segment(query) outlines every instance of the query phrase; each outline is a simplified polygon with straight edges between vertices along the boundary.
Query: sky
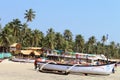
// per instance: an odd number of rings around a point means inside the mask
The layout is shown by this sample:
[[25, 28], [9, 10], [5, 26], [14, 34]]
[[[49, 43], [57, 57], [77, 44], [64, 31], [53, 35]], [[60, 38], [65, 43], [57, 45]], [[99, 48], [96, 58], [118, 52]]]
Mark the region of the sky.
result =
[[24, 23], [26, 21], [24, 18], [25, 9], [26, 10], [33, 9], [34, 12], [35, 10], [36, 18], [32, 21], [34, 22], [28, 23], [28, 24], [31, 29], [38, 29], [43, 32], [46, 33], [46, 32], [49, 28], [53, 28], [55, 32], [59, 32], [63, 34], [63, 33], [65, 29], [69, 29], [72, 33], [74, 38], [77, 34], [81, 34], [84, 38], [87, 41], [91, 36], [95, 36], [97, 40], [97, 41], [101, 41], [102, 36], [108, 34], [108, 40], [109, 42], [114, 41], [117, 43], [120, 43], [120, 0], [0, 0], [0, 17], [1, 19], [0, 24], [1, 24], [3, 28], [5, 25], [6, 24], [14, 19], [18, 18], [19, 19]]

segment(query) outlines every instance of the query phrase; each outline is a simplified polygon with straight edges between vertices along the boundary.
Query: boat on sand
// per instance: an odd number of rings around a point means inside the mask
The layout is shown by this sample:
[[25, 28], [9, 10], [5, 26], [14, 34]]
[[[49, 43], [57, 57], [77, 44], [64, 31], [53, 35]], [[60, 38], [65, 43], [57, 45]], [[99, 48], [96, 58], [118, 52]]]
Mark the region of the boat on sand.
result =
[[16, 62], [21, 62], [30, 63], [34, 63], [35, 59], [31, 59], [27, 58], [26, 59], [20, 58], [16, 58], [14, 57], [9, 60]]
[[48, 70], [62, 72], [66, 74], [71, 73], [69, 72], [74, 72], [86, 74], [96, 74], [107, 75], [111, 74], [114, 68], [115, 64], [115, 62], [109, 62], [108, 64], [94, 65], [89, 65], [75, 64], [65, 64], [59, 63], [52, 61], [44, 62], [46, 61], [43, 61], [39, 62], [41, 61], [37, 62], [38, 70], [41, 71]]

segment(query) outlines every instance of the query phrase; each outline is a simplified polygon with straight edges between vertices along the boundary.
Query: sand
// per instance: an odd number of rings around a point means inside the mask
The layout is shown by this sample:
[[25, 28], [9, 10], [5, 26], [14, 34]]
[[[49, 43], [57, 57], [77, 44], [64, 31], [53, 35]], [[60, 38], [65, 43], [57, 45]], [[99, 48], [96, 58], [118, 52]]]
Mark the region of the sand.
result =
[[4, 60], [4, 61], [0, 63], [0, 80], [120, 80], [120, 75], [119, 77], [120, 71], [120, 66], [119, 66], [115, 69], [116, 71], [113, 75], [113, 73], [107, 76], [101, 75], [90, 75], [86, 76], [82, 74], [74, 73], [67, 75], [63, 75], [51, 73], [44, 73], [34, 70], [34, 65], [31, 63], [26, 63], [12, 62], [8, 60]]

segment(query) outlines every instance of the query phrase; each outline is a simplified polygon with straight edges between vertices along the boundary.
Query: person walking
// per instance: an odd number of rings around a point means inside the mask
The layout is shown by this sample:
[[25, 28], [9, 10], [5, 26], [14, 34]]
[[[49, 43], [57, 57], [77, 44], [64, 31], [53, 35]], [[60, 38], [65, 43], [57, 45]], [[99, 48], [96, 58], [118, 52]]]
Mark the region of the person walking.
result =
[[34, 68], [36, 71], [37, 67], [37, 59], [35, 59], [34, 64]]

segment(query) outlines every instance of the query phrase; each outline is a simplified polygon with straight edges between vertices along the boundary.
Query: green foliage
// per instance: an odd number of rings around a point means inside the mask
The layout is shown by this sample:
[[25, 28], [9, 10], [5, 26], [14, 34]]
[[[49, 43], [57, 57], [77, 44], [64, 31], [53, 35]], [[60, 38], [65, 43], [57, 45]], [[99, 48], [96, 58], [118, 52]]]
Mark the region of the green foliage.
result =
[[27, 22], [31, 21], [30, 22], [35, 18], [35, 11], [34, 11], [31, 9], [27, 10], [26, 9], [25, 17], [24, 17], [27, 21]]
[[[32, 46], [37, 47], [41, 47], [49, 49], [53, 49], [62, 50], [66, 52], [73, 52], [90, 53], [99, 54], [103, 54], [109, 57], [110, 58], [120, 58], [120, 46], [118, 42], [117, 45], [114, 41], [109, 44], [106, 45], [105, 43], [107, 39], [105, 35], [103, 35], [101, 41], [96, 41], [98, 40], [94, 37], [96, 36], [92, 36], [87, 40], [89, 41], [85, 41], [83, 36], [80, 34], [76, 35], [74, 39], [71, 31], [67, 29], [65, 30], [63, 34], [62, 34], [59, 32], [55, 32], [53, 28], [48, 29], [45, 36], [42, 31], [36, 29], [34, 30], [30, 29], [28, 24], [26, 22], [24, 23], [20, 23], [22, 22], [18, 19], [13, 19], [12, 21], [8, 23], [2, 28], [2, 25], [0, 28], [0, 45], [3, 46], [9, 47], [12, 44], [17, 42], [21, 44], [23, 48], [26, 47], [30, 47]], [[27, 10], [26, 9], [25, 17], [23, 18], [27, 19], [27, 22], [32, 21], [35, 17], [35, 12], [31, 9]]]

